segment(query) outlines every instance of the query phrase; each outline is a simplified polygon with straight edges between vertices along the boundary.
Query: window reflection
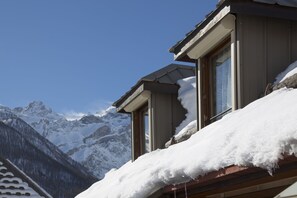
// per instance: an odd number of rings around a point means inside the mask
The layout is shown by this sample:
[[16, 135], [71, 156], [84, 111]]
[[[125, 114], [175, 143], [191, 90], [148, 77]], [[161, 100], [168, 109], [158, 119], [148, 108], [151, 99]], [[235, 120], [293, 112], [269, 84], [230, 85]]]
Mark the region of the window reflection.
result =
[[143, 147], [144, 145], [144, 152], [146, 153], [151, 151], [150, 146], [150, 140], [149, 123], [148, 110], [145, 110], [143, 113], [142, 117], [143, 123], [143, 131], [144, 143]]
[[231, 109], [232, 105], [231, 92], [231, 58], [230, 47], [227, 47], [212, 58], [213, 83], [212, 99], [213, 101], [212, 116], [216, 118], [214, 119], [216, 120], [220, 118]]

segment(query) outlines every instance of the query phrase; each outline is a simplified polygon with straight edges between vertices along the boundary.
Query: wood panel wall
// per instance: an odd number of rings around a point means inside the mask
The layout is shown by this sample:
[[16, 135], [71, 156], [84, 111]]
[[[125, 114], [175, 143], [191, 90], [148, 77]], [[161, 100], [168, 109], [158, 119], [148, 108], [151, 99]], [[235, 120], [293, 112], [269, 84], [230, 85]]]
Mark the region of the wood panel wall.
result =
[[242, 107], [263, 96], [266, 87], [268, 83], [273, 83], [276, 76], [281, 72], [286, 69], [288, 65], [297, 60], [297, 37], [296, 22], [294, 21], [283, 20], [258, 16], [238, 15], [236, 20], [237, 42], [239, 44], [238, 55], [240, 61], [236, 67], [240, 67], [241, 74], [241, 80], [239, 88], [241, 94], [241, 100]]

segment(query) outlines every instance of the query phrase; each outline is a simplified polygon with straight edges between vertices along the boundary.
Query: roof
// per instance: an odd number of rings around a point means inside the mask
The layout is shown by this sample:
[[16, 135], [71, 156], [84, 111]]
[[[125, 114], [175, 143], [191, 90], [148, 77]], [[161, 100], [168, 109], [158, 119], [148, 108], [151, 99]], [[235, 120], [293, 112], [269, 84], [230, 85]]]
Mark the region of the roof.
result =
[[277, 4], [283, 6], [293, 7], [297, 7], [297, 0], [252, 0], [255, 2], [270, 4]]
[[[144, 155], [133, 162], [129, 162], [120, 168], [107, 174], [105, 178], [76, 197], [79, 198], [112, 197], [148, 197], [154, 192], [170, 184], [186, 184], [196, 178], [201, 182], [201, 177], [223, 168], [223, 173], [229, 170], [228, 166], [238, 166], [239, 170], [243, 167], [258, 167], [257, 170], [265, 169], [261, 172], [271, 179], [275, 179], [268, 174], [276, 175], [279, 170], [291, 177], [291, 169], [295, 172], [294, 177], [297, 177], [297, 158], [293, 156], [293, 161], [289, 160], [287, 165], [284, 168], [280, 161], [290, 155], [297, 155], [297, 121], [297, 108], [296, 103], [297, 93], [297, 89], [289, 89], [285, 88], [273, 92], [266, 96], [253, 102], [241, 109], [227, 115], [222, 119], [209, 125], [192, 135], [190, 139], [165, 149], [160, 149]], [[230, 170], [234, 173], [229, 176], [236, 176], [239, 183], [242, 178], [238, 175], [236, 169]], [[234, 187], [231, 182], [229, 182], [230, 187]], [[251, 197], [264, 197], [262, 196], [248, 196]], [[222, 184], [220, 189], [225, 189]], [[257, 173], [252, 176], [258, 177]]]
[[[178, 88], [177, 81], [181, 79], [193, 76], [195, 76], [195, 68], [191, 66], [182, 65], [176, 64], [171, 64], [161, 69], [147, 75], [143, 77], [127, 92], [123, 95], [120, 99], [113, 103], [113, 106], [118, 107], [131, 95], [136, 91], [138, 87], [144, 83], [152, 83], [156, 85], [166, 85], [173, 86], [176, 88], [173, 90], [177, 92]], [[168, 90], [161, 89], [160, 91], [168, 92]]]
[[[287, 198], [296, 196], [297, 190], [297, 182], [289, 188], [282, 192], [281, 191], [297, 179], [296, 174], [297, 158], [294, 156], [286, 156], [278, 162], [278, 167], [273, 174], [273, 177], [266, 171], [258, 167], [247, 167], [232, 165], [219, 170], [210, 172], [207, 174], [194, 179], [186, 183], [175, 185], [169, 185], [159, 190], [163, 193], [168, 195], [172, 194], [183, 195], [186, 186], [188, 195], [194, 195], [198, 197], [206, 197], [206, 195], [212, 195], [212, 196], [224, 193], [226, 197], [230, 197], [231, 193], [235, 197], [241, 195], [247, 197], [263, 197], [263, 192], [267, 198], [274, 196], [278, 193], [281, 192], [276, 198]], [[270, 189], [276, 189], [276, 194], [274, 190]]]
[[[297, 20], [297, 14], [296, 10], [291, 8], [297, 8], [297, 0], [221, 0], [217, 5], [216, 9], [215, 9], [208, 14], [206, 16], [203, 20], [196, 25], [194, 29], [187, 33], [183, 39], [179, 41], [169, 49], [169, 52], [173, 53], [176, 55], [181, 52], [183, 47], [190, 41], [204, 28], [208, 25], [211, 21], [223, 8], [227, 6], [231, 6], [229, 13], [235, 14], [240, 13], [257, 15], [275, 17], [284, 18], [293, 20]], [[181, 58], [178, 58], [178, 61], [194, 62], [186, 55]], [[277, 8], [280, 8], [279, 12], [275, 12]], [[277, 4], [276, 7], [272, 5]]]
[[11, 162], [0, 157], [0, 198], [26, 197], [31, 198], [29, 197], [36, 198], [53, 198], [49, 194], [24, 173], [19, 169]]

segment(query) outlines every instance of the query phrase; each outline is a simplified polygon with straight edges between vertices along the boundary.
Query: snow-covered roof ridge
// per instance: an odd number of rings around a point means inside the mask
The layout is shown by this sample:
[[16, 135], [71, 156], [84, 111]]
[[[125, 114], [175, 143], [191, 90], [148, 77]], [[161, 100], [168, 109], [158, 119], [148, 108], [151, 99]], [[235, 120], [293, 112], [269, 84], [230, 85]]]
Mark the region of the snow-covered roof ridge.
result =
[[109, 172], [104, 179], [94, 184], [87, 190], [76, 197], [79, 198], [87, 198], [106, 197], [146, 197], [161, 188], [170, 184], [184, 183], [213, 171], [232, 165], [261, 167], [272, 173], [277, 166], [279, 159], [282, 159], [284, 154], [297, 154], [297, 146], [296, 142], [297, 138], [297, 107], [296, 103], [297, 95], [297, 89], [282, 88], [252, 103], [240, 110], [230, 113], [220, 120], [204, 128], [187, 140], [179, 144], [173, 145], [166, 149], [159, 150], [143, 155], [133, 162], [129, 162], [119, 169]]

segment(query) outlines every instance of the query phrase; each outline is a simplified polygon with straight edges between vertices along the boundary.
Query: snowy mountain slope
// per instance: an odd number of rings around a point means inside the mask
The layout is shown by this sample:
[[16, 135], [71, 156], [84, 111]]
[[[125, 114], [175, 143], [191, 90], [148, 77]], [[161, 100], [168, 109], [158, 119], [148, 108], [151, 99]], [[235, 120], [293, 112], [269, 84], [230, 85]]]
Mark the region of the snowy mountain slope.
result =
[[[6, 108], [6, 112], [13, 114], [27, 122], [31, 126], [43, 136], [52, 142], [73, 159], [79, 162], [95, 175], [99, 178], [102, 178], [106, 172], [113, 168], [118, 168], [131, 158], [130, 127], [130, 116], [116, 113], [114, 108], [109, 108], [101, 114], [91, 115], [86, 115], [78, 120], [67, 120], [64, 116], [53, 111], [41, 102], [32, 102], [26, 107], [19, 107], [12, 109]], [[3, 110], [6, 107], [2, 107]]]
[[34, 146], [53, 159], [67, 166], [71, 167], [75, 167], [80, 170], [83, 174], [87, 175], [89, 174], [85, 168], [75, 161], [70, 158], [57, 147], [52, 143], [42, 136], [37, 132], [29, 125], [26, 122], [19, 118], [14, 114], [10, 112], [8, 108], [1, 108], [0, 106], [0, 120], [7, 125], [13, 128], [21, 134], [27, 140]]
[[[88, 187], [93, 182], [97, 180], [94, 177], [90, 175], [78, 164], [74, 162], [66, 156], [45, 138], [41, 136], [32, 128], [23, 121], [18, 118], [12, 118], [8, 119], [6, 123], [0, 121], [0, 143], [1, 147], [0, 151], [0, 155], [8, 159], [18, 166], [23, 171], [32, 178], [48, 192], [54, 197], [60, 198], [67, 197], [72, 197]], [[1, 118], [12, 115], [6, 112], [2, 114], [0, 110]], [[19, 131], [11, 125], [17, 126], [22, 128], [22, 131]]]

